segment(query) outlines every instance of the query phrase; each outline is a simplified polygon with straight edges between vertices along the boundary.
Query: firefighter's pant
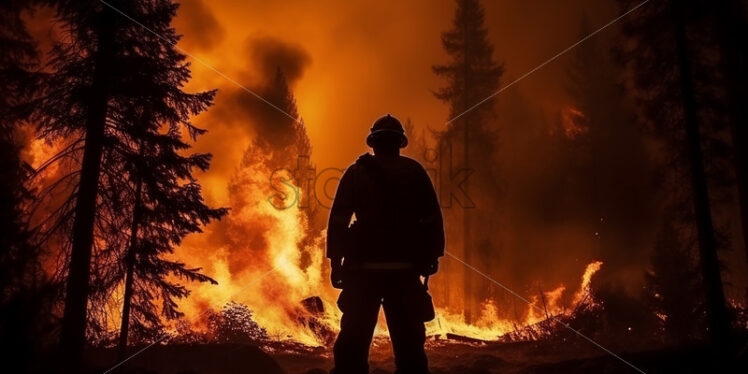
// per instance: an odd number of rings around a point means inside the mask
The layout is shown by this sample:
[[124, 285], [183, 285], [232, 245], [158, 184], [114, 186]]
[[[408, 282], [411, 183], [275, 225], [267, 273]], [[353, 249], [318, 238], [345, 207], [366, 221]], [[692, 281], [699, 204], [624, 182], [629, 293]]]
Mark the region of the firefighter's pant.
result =
[[423, 299], [420, 294], [426, 292], [418, 276], [411, 273], [370, 273], [364, 272], [346, 277], [344, 288], [338, 300], [338, 305], [343, 313], [340, 332], [334, 346], [335, 369], [330, 374], [368, 374], [368, 356], [374, 330], [377, 323], [380, 305], [383, 306], [395, 357], [396, 374], [429, 374], [424, 346], [425, 340], [425, 328], [420, 311], [422, 306], [417, 304]]

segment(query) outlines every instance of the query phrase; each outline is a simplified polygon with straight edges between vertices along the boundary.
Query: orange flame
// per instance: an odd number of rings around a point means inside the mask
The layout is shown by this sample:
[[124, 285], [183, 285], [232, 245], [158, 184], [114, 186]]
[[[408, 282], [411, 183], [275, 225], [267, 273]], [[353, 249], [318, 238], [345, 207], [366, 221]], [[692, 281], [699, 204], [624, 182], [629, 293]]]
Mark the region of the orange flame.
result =
[[[253, 310], [255, 319], [261, 327], [267, 329], [269, 336], [314, 346], [328, 343], [305, 324], [301, 300], [318, 295], [324, 303], [324, 312], [314, 318], [332, 332], [337, 332], [341, 315], [335, 304], [337, 291], [331, 288], [326, 278], [328, 271], [324, 258], [324, 230], [309, 240], [304, 239], [311, 230], [309, 216], [295, 203], [284, 209], [276, 208], [273, 200], [267, 199], [274, 194], [268, 182], [272, 174], [267, 165], [268, 158], [259, 156], [254, 160], [245, 159], [231, 184], [230, 195], [234, 196], [232, 211], [222, 224], [226, 223], [224, 244], [206, 256], [200, 247], [208, 242], [189, 241], [177, 252], [191, 254], [184, 261], [196, 264], [204, 264], [205, 270], [219, 282], [218, 286], [200, 284], [195, 287], [191, 296], [181, 303], [189, 319], [199, 315], [207, 307], [218, 309], [229, 300], [245, 303]], [[528, 305], [521, 322], [500, 318], [495, 300], [484, 300], [478, 320], [467, 323], [462, 312], [445, 307], [437, 309], [437, 318], [427, 324], [428, 335], [443, 335], [450, 333], [485, 340], [493, 340], [524, 325], [533, 324], [546, 319], [548, 315], [557, 315], [570, 312], [561, 302], [567, 286], [560, 285], [554, 289], [543, 293], [544, 301], [535, 296], [529, 300], [536, 305], [546, 305], [542, 310]], [[594, 262], [588, 265], [582, 277], [580, 288], [573, 296], [573, 302], [579, 302], [589, 296], [590, 279], [600, 268], [602, 262]], [[297, 196], [294, 185], [284, 184], [284, 191], [290, 196]], [[386, 325], [381, 322], [375, 333], [379, 336], [387, 335]]]
[[[268, 157], [255, 155], [256, 159], [245, 159], [231, 183], [230, 192], [233, 201], [231, 214], [220, 225], [225, 237], [217, 240], [222, 245], [206, 257], [201, 247], [216, 242], [217, 233], [213, 229], [212, 242], [190, 241], [176, 252], [187, 254], [189, 263], [204, 264], [204, 270], [218, 281], [220, 285], [199, 284], [194, 288], [191, 296], [181, 303], [188, 317], [197, 316], [208, 307], [217, 309], [230, 300], [246, 304], [253, 310], [253, 317], [259, 325], [268, 331], [268, 335], [309, 345], [318, 345], [322, 343], [317, 335], [301, 322], [305, 312], [300, 304], [303, 299], [318, 295], [323, 301], [325, 313], [316, 317], [319, 322], [331, 327], [336, 326], [340, 316], [334, 303], [336, 297], [335, 292], [324, 278], [324, 231], [311, 238], [306, 235], [311, 232], [309, 218], [298, 204], [289, 204], [281, 210], [268, 197], [277, 192], [272, 190], [269, 181], [272, 174], [267, 165]], [[296, 196], [295, 186], [284, 184], [273, 185], [282, 189], [289, 196]]]

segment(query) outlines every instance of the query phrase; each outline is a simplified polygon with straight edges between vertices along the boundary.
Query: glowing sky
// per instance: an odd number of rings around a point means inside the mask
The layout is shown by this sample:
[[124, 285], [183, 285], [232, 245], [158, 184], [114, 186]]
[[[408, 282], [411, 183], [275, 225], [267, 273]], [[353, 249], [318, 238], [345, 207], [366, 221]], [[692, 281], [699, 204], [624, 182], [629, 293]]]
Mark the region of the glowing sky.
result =
[[[227, 0], [219, 1], [184, 0], [176, 22], [176, 29], [185, 36], [180, 44], [182, 48], [243, 85], [252, 88], [268, 78], [252, 46], [260, 39], [271, 39], [306, 56], [306, 61], [299, 62], [297, 56], [284, 55], [286, 64], [300, 73], [293, 86], [300, 112], [306, 123], [313, 148], [313, 159], [319, 167], [344, 167], [367, 149], [363, 141], [372, 120], [385, 113], [391, 113], [403, 119], [410, 118], [417, 127], [441, 129], [447, 119], [448, 109], [431, 94], [443, 83], [431, 72], [431, 65], [447, 61], [440, 40], [440, 33], [450, 28], [455, 5], [452, 0], [355, 2], [339, 1], [289, 1], [279, 2]], [[508, 83], [578, 40], [580, 17], [585, 13], [593, 26], [603, 26], [619, 12], [614, 1], [573, 0], [563, 2], [544, 0], [531, 2], [501, 1], [485, 1], [487, 27], [495, 49], [495, 60], [507, 63], [502, 83]], [[219, 88], [217, 104], [211, 113], [198, 118], [197, 123], [211, 131], [197, 143], [197, 150], [212, 152], [215, 156], [211, 171], [201, 179], [208, 186], [209, 198], [221, 203], [220, 187], [232, 173], [249, 141], [252, 121], [236, 117], [235, 111], [221, 109], [221, 98], [237, 87], [210, 69], [194, 61], [192, 89]], [[562, 82], [564, 67], [557, 60], [510, 89], [523, 90], [541, 105], [557, 111], [563, 101]]]

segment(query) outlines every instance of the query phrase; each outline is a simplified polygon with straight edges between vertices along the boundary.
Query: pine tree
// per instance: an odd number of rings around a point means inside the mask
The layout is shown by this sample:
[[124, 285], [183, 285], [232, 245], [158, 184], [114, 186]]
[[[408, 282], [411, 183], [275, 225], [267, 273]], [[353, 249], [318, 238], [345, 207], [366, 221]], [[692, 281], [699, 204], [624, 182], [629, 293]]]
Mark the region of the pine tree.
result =
[[[299, 115], [294, 95], [288, 84], [283, 72], [278, 66], [275, 76], [261, 90], [262, 96], [276, 108], [265, 106], [261, 107], [262, 114], [256, 124], [257, 132], [255, 137], [249, 147], [245, 150], [240, 168], [245, 169], [262, 164], [272, 174], [271, 178], [295, 178], [294, 183], [298, 183], [297, 187], [308, 187], [299, 185], [304, 181], [304, 175], [284, 175], [283, 170], [291, 171], [296, 169], [301, 157], [308, 157], [311, 153], [311, 146], [303, 119]], [[288, 208], [290, 203], [294, 204], [299, 203], [298, 199], [304, 197], [298, 196], [293, 200], [289, 195], [282, 199], [279, 193], [273, 203], [278, 208]], [[240, 176], [241, 170], [232, 182], [229, 190], [234, 190], [249, 182]], [[310, 220], [317, 207], [305, 203], [308, 208], [306, 213]], [[239, 197], [237, 203], [231, 205], [240, 211], [245, 199]], [[305, 172], [303, 164], [297, 172], [301, 173]], [[270, 184], [276, 183], [275, 179]]]
[[719, 179], [725, 176], [722, 152], [726, 147], [719, 136], [724, 126], [718, 115], [723, 109], [713, 95], [714, 67], [712, 60], [710, 42], [701, 31], [704, 26], [704, 1], [664, 1], [648, 4], [640, 9], [637, 17], [627, 19], [623, 27], [629, 48], [626, 55], [643, 120], [660, 140], [669, 156], [668, 172], [679, 174], [680, 182], [688, 185], [691, 221], [694, 226], [698, 243], [700, 266], [710, 333], [715, 347], [722, 355], [729, 352], [729, 325], [717, 252], [719, 233], [715, 228], [712, 212], [715, 208], [715, 195], [721, 185]]
[[42, 103], [38, 122], [41, 134], [51, 141], [80, 131], [85, 134], [85, 144], [75, 208], [72, 238], [72, 246], [66, 290], [66, 297], [61, 336], [61, 350], [74, 368], [81, 358], [85, 337], [90, 266], [92, 250], [95, 212], [99, 176], [108, 108], [114, 85], [116, 48], [114, 44], [115, 34], [120, 23], [112, 10], [104, 9], [104, 5], [92, 2], [62, 3], [58, 9], [58, 15], [71, 41], [66, 44], [58, 44], [54, 48], [51, 64], [55, 72], [48, 82], [49, 92]]
[[0, 301], [4, 301], [11, 289], [22, 284], [27, 261], [35, 260], [29, 257], [29, 233], [24, 221], [26, 215], [22, 205], [28, 202], [31, 193], [25, 186], [31, 168], [21, 160], [20, 153], [21, 149], [19, 127], [30, 115], [29, 101], [35, 93], [34, 88], [38, 74], [33, 71], [38, 63], [36, 45], [28, 34], [20, 15], [28, 6], [16, 3], [4, 2], [0, 6], [0, 48], [3, 52], [0, 56], [0, 90], [3, 94], [0, 98], [0, 228], [0, 287], [4, 292]]
[[730, 125], [733, 155], [741, 217], [743, 244], [747, 261], [748, 259], [748, 131], [746, 124], [748, 124], [748, 108], [745, 104], [748, 100], [748, 75], [745, 70], [748, 59], [745, 47], [748, 43], [748, 22], [745, 2], [740, 0], [713, 1], [710, 8], [714, 14], [714, 22], [717, 33], [717, 40], [721, 57], [720, 66], [724, 76], [726, 98], [729, 115], [728, 120]]
[[0, 179], [0, 322], [0, 350], [14, 353], [4, 355], [6, 364], [21, 372], [27, 372], [38, 363], [35, 359], [42, 344], [51, 330], [49, 316], [51, 312], [52, 290], [41, 270], [41, 250], [31, 242], [33, 232], [28, 228], [29, 208], [35, 192], [26, 187], [32, 170], [22, 159], [21, 154], [24, 139], [21, 133], [21, 126], [29, 118], [32, 108], [30, 103], [38, 93], [38, 82], [42, 75], [38, 71], [38, 57], [35, 43], [28, 33], [21, 16], [23, 12], [30, 11], [32, 3], [3, 1], [0, 5], [0, 90]]
[[[461, 157], [460, 167], [470, 173], [492, 153], [495, 141], [493, 132], [486, 127], [487, 121], [493, 113], [494, 95], [499, 86], [499, 79], [504, 70], [503, 65], [497, 64], [493, 58], [493, 47], [487, 39], [487, 31], [484, 25], [484, 9], [478, 0], [458, 0], [453, 23], [452, 29], [442, 34], [442, 44], [450, 59], [447, 64], [432, 66], [435, 74], [446, 79], [446, 86], [435, 92], [435, 96], [450, 105], [450, 120], [446, 129], [440, 138], [441, 160], [445, 157], [445, 147], [460, 146]], [[463, 260], [472, 265], [477, 258], [473, 256], [476, 243], [471, 232], [471, 209], [475, 207], [473, 201], [458, 201], [462, 208], [462, 232]], [[469, 322], [476, 313], [473, 279], [465, 269], [464, 283], [465, 319]], [[469, 200], [471, 195], [469, 179], [461, 185]], [[448, 200], [442, 199], [442, 203], [451, 204], [452, 196], [447, 196]], [[451, 175], [451, 171], [440, 170], [440, 175]], [[449, 191], [442, 186], [441, 191]], [[450, 164], [455, 162], [449, 159]]]
[[[53, 72], [47, 83], [46, 95], [39, 103], [38, 122], [41, 136], [52, 140], [83, 135], [85, 143], [75, 195], [75, 203], [61, 339], [61, 348], [73, 367], [79, 363], [86, 337], [87, 307], [92, 291], [102, 293], [118, 281], [112, 260], [128, 243], [114, 232], [133, 217], [122, 213], [134, 210], [122, 200], [128, 195], [117, 186], [128, 175], [134, 177], [127, 180], [135, 186], [136, 169], [127, 165], [142, 165], [141, 183], [145, 186], [141, 202], [154, 202], [163, 197], [167, 206], [143, 206], [143, 223], [157, 223], [172, 220], [167, 227], [140, 228], [144, 233], [136, 240], [137, 250], [150, 251], [151, 255], [135, 256], [135, 269], [156, 271], [154, 281], [162, 287], [162, 296], [167, 300], [185, 292], [163, 280], [163, 272], [147, 266], [158, 266], [179, 274], [185, 268], [173, 263], [156, 262], [153, 253], [160, 254], [186, 234], [198, 230], [197, 222], [213, 215], [193, 206], [186, 208], [195, 215], [187, 219], [175, 204], [193, 204], [200, 202], [198, 185], [189, 179], [191, 167], [207, 168], [207, 155], [188, 157], [188, 161], [175, 160], [176, 150], [185, 148], [179, 140], [179, 129], [184, 129], [194, 138], [204, 131], [189, 123], [189, 116], [204, 111], [216, 92], [186, 93], [180, 89], [190, 77], [189, 66], [173, 45], [179, 39], [170, 24], [178, 5], [166, 0], [110, 1], [110, 6], [98, 1], [70, 2], [53, 0], [64, 36], [53, 48], [49, 69]], [[143, 166], [135, 157], [142, 143], [145, 156], [174, 157]], [[166, 136], [153, 129], [163, 125], [170, 130]], [[165, 190], [155, 189], [153, 183], [169, 182]], [[184, 187], [175, 183], [182, 176], [190, 182]], [[136, 20], [141, 24], [122, 16], [119, 11]], [[99, 276], [106, 276], [102, 281], [91, 282]], [[138, 111], [148, 107], [150, 114]], [[161, 170], [164, 164], [173, 169]], [[135, 124], [135, 118], [145, 120]], [[131, 174], [115, 175], [120, 171]], [[167, 314], [171, 304], [166, 302]]]
[[[567, 115], [565, 129], [576, 134], [565, 134], [565, 153], [571, 153], [572, 159], [568, 166], [571, 181], [575, 184], [566, 194], [575, 194], [572, 206], [560, 207], [566, 212], [575, 212], [580, 215], [579, 219], [587, 223], [594, 222], [599, 228], [595, 230], [606, 239], [606, 250], [590, 254], [593, 258], [604, 261], [607, 270], [628, 265], [639, 258], [631, 255], [630, 248], [645, 248], [645, 235], [655, 223], [651, 218], [654, 210], [651, 191], [652, 171], [652, 160], [645, 146], [646, 135], [644, 129], [635, 121], [634, 109], [625, 96], [624, 88], [621, 83], [621, 66], [614, 63], [608, 41], [595, 37], [586, 40], [570, 52], [565, 87], [573, 104], [564, 110]], [[593, 31], [586, 16], [582, 16], [579, 39], [583, 38]], [[599, 281], [607, 275], [606, 269], [595, 275]]]
[[705, 330], [704, 319], [703, 298], [693, 296], [698, 294], [700, 285], [697, 261], [696, 248], [687, 233], [691, 225], [682, 213], [684, 204], [676, 202], [666, 208], [667, 213], [663, 216], [654, 250], [651, 257], [651, 265], [645, 274], [646, 293], [644, 297], [655, 313], [661, 318], [664, 336], [664, 340], [680, 344], [701, 338]]
[[[181, 153], [190, 146], [181, 140], [182, 136], [180, 129], [184, 127], [190, 128], [189, 117], [198, 113], [197, 110], [180, 112], [180, 108], [199, 108], [203, 111], [210, 103], [212, 98], [195, 95], [187, 95], [171, 109], [178, 114], [170, 121], [153, 101], [147, 100], [135, 103], [133, 109], [141, 113], [132, 117], [137, 119], [132, 125], [136, 130], [129, 141], [118, 140], [111, 158], [105, 158], [105, 165], [110, 163], [124, 165], [129, 178], [123, 185], [105, 186], [107, 190], [121, 188], [128, 197], [131, 206], [128, 243], [123, 255], [125, 267], [123, 309], [119, 341], [120, 354], [125, 354], [131, 324], [143, 336], [157, 336], [162, 326], [159, 313], [167, 319], [174, 319], [182, 316], [174, 299], [185, 297], [190, 293], [185, 287], [172, 281], [171, 276], [191, 281], [217, 283], [201, 273], [199, 268], [189, 268], [183, 263], [164, 259], [164, 255], [172, 253], [186, 235], [201, 231], [201, 226], [215, 219], [219, 219], [227, 213], [226, 209], [212, 209], [205, 205], [202, 199], [200, 186], [192, 175], [194, 169], [205, 171], [209, 166], [211, 154], [195, 154], [184, 157]], [[176, 97], [183, 82], [177, 81], [171, 82], [170, 66], [154, 76], [162, 78], [159, 86], [168, 87], [169, 94], [164, 93], [163, 97]], [[158, 308], [153, 302], [159, 298], [162, 304]], [[169, 130], [164, 134], [162, 128], [165, 124]], [[199, 131], [193, 134], [193, 139]]]
[[[275, 77], [264, 90], [266, 99], [291, 116], [298, 119], [294, 120], [278, 110], [273, 110], [267, 118], [267, 122], [262, 126], [263, 132], [259, 133], [255, 144], [266, 154], [272, 156], [267, 165], [273, 170], [284, 168], [295, 170], [294, 181], [297, 188], [296, 205], [306, 208], [304, 212], [311, 223], [318, 208], [316, 200], [311, 198], [314, 193], [312, 184], [302, 185], [307, 177], [313, 179], [314, 175], [303, 175], [309, 170], [303, 170], [313, 167], [308, 159], [311, 155], [311, 145], [303, 118], [299, 115], [295, 97], [282, 70], [278, 66]], [[304, 240], [312, 240], [316, 233], [309, 231]], [[301, 187], [301, 195], [297, 189]]]
[[280, 67], [277, 67], [275, 76], [263, 90], [264, 98], [279, 109], [270, 107], [264, 108], [268, 113], [259, 125], [259, 130], [254, 145], [271, 156], [270, 165], [275, 168], [295, 166], [295, 157], [299, 155], [309, 155], [311, 148], [303, 121], [299, 115], [295, 98]]

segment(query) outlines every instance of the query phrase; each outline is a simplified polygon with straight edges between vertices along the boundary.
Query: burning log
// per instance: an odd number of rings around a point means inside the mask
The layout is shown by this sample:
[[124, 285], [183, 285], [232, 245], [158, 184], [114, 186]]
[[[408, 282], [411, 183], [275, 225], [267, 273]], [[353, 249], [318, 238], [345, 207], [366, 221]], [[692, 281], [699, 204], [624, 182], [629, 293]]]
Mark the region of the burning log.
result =
[[302, 306], [310, 313], [315, 316], [322, 316], [324, 313], [324, 305], [321, 298], [318, 296], [312, 296], [301, 301]]
[[331, 327], [322, 320], [325, 314], [325, 309], [322, 300], [319, 296], [312, 296], [301, 301], [304, 312], [299, 318], [299, 322], [311, 330], [325, 346], [331, 346], [335, 339], [336, 334]]

